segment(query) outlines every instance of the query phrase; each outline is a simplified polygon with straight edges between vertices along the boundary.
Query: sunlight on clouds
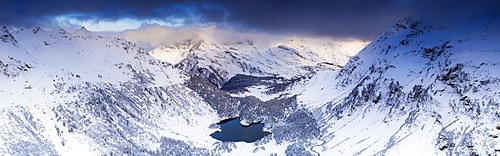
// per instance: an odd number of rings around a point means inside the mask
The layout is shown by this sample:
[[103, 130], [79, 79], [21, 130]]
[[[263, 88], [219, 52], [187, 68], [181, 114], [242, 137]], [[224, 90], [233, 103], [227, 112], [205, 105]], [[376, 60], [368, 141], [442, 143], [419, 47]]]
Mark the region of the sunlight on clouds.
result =
[[183, 19], [169, 19], [170, 22], [161, 21], [161, 20], [152, 19], [140, 20], [129, 18], [124, 18], [112, 21], [113, 20], [103, 20], [92, 18], [81, 18], [86, 15], [78, 14], [73, 14], [69, 15], [63, 15], [57, 16], [52, 19], [52, 22], [55, 23], [58, 27], [67, 28], [77, 29], [83, 26], [87, 29], [91, 31], [96, 31], [100, 32], [104, 31], [113, 32], [118, 32], [126, 30], [139, 29], [142, 25], [147, 24], [157, 24], [163, 26], [177, 27], [181, 26], [184, 21]]
[[100, 33], [106, 36], [124, 38], [128, 40], [136, 43], [147, 49], [151, 49], [162, 44], [167, 43], [183, 42], [187, 40], [191, 40], [196, 42], [201, 41], [208, 41], [210, 42], [215, 41], [213, 37], [216, 30], [216, 26], [202, 27], [185, 27], [187, 26], [178, 27], [162, 26], [158, 24], [143, 24], [140, 28], [136, 29], [132, 29], [121, 32], [107, 33]]
[[[356, 39], [350, 39], [342, 38], [342, 39], [326, 37], [305, 36], [295, 35], [285, 35], [269, 34], [265, 32], [245, 32], [231, 27], [223, 26], [225, 27], [220, 27], [213, 25], [212, 26], [198, 27], [193, 26], [189, 27], [185, 26], [179, 27], [162, 26], [158, 24], [144, 24], [138, 29], [132, 29], [121, 32], [103, 33], [99, 33], [102, 35], [112, 37], [124, 38], [137, 44], [149, 50], [162, 45], [163, 44], [170, 44], [189, 41], [198, 42], [202, 41], [222, 44], [230, 42], [237, 42], [249, 40], [259, 46], [270, 46], [275, 47], [291, 41], [292, 40], [297, 40], [293, 43], [300, 43], [306, 45], [317, 44], [319, 49], [323, 44], [338, 43], [342, 43], [342, 45], [350, 45], [351, 42], [358, 46], [360, 41]], [[361, 47], [353, 47], [360, 49]], [[286, 44], [288, 46], [294, 46]]]

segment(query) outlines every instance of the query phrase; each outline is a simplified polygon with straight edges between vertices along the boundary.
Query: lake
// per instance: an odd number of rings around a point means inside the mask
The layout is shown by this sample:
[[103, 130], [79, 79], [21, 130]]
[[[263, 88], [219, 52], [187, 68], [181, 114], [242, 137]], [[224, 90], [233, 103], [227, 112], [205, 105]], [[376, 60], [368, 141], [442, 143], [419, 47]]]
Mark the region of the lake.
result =
[[218, 123], [221, 127], [221, 131], [213, 132], [210, 136], [215, 139], [222, 141], [235, 141], [233, 142], [243, 141], [248, 143], [257, 141], [267, 135], [271, 134], [272, 133], [262, 131], [264, 124], [262, 123], [253, 123], [247, 126], [242, 125], [240, 124], [241, 120], [238, 118], [230, 118], [232, 119], [227, 119], [222, 121]]

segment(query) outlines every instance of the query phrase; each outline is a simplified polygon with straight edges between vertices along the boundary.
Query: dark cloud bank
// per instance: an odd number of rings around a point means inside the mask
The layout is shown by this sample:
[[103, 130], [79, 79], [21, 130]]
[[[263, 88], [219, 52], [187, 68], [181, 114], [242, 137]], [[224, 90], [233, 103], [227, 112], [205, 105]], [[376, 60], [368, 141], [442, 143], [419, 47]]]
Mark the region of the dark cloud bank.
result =
[[222, 27], [228, 26], [247, 31], [256, 31], [280, 34], [297, 34], [319, 36], [347, 37], [370, 40], [383, 31], [398, 21], [409, 16], [422, 16], [441, 23], [458, 23], [482, 16], [490, 16], [495, 13], [500, 13], [500, 0], [448, 0], [444, 1], [436, 0], [322, 0], [308, 1], [276, 0], [261, 0], [241, 1], [237, 0], [187, 1], [171, 0], [167, 1], [161, 0], [144, 1], [134, 0], [113, 0], [109, 1], [95, 0], [69, 0], [65, 1], [47, 0], [1, 0], [0, 5], [0, 24], [12, 27], [41, 26], [49, 27], [54, 24], [47, 21], [56, 16], [70, 14], [82, 20], [99, 20], [114, 21], [122, 18], [143, 19], [155, 19], [167, 21], [172, 21], [176, 19], [183, 19], [182, 24], [189, 26], [217, 25]]

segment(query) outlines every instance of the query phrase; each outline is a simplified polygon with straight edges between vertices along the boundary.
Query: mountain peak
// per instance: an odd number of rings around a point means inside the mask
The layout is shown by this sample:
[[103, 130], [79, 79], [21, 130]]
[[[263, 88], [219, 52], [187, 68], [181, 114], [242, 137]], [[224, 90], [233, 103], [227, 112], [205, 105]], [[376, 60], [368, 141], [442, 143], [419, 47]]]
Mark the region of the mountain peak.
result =
[[90, 32], [90, 31], [83, 26], [78, 30], [75, 32], [81, 33], [85, 33], [83, 34], [88, 33]]
[[93, 37], [93, 33], [88, 30], [83, 26], [82, 27], [82, 28], [73, 33], [75, 36], [80, 37], [84, 39], [93, 38], [92, 35]]

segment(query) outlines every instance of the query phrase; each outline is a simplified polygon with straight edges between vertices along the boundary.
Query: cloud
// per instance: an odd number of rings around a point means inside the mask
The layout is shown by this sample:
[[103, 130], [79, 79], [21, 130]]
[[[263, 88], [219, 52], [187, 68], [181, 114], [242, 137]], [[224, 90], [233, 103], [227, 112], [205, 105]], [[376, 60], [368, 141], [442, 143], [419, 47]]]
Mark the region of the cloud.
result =
[[180, 27], [175, 27], [163, 26], [156, 24], [144, 24], [138, 29], [128, 30], [121, 32], [101, 32], [100, 35], [111, 37], [123, 38], [136, 43], [147, 50], [151, 50], [164, 44], [168, 44], [183, 43], [187, 41], [196, 42], [203, 42], [221, 44], [230, 43], [245, 42], [250, 41], [259, 48], [264, 46], [273, 47], [289, 43], [294, 40], [298, 40], [293, 44], [306, 43], [311, 47], [313, 43], [319, 46], [326, 44], [339, 44], [346, 45], [352, 42], [358, 45], [361, 40], [354, 38], [342, 38], [319, 36], [308, 36], [284, 34], [271, 34], [259, 31], [239, 31], [239, 29], [227, 26], [216, 26], [216, 25], [201, 27], [190, 26]]
[[500, 14], [500, 1], [496, 0], [480, 0], [476, 1], [470, 0], [456, 0], [452, 1], [426, 1], [426, 3], [417, 3], [418, 12], [417, 16], [426, 20], [432, 23], [451, 27], [460, 26], [467, 23], [472, 23], [477, 20], [487, 20], [491, 19], [494, 14]]
[[214, 25], [203, 27], [188, 26], [182, 27], [175, 27], [163, 26], [156, 24], [144, 24], [138, 29], [130, 30], [126, 30], [122, 32], [102, 32], [101, 35], [113, 37], [123, 38], [136, 43], [148, 50], [152, 49], [163, 44], [169, 44], [183, 42], [190, 40], [194, 42], [198, 42], [202, 41], [216, 43], [238, 42], [248, 40], [255, 42], [255, 44], [268, 45], [277, 40], [283, 40], [288, 36], [280, 35], [274, 35], [265, 33], [253, 32], [241, 32], [234, 28], [225, 26], [226, 27], [219, 27]]
[[141, 21], [145, 20], [150, 21], [155, 20], [170, 23], [180, 22], [183, 24], [200, 24], [199, 19], [215, 20], [215, 16], [211, 15], [205, 17], [203, 13], [198, 12], [210, 13], [211, 8], [218, 9], [208, 5], [204, 5], [198, 1], [168, 0], [170, 1], [158, 0], [143, 1], [135, 0], [112, 0], [108, 1], [94, 0], [73, 0], [69, 1], [49, 0], [4, 0], [0, 2], [0, 23], [7, 26], [14, 27], [41, 26], [40, 25], [48, 27], [53, 26], [59, 26], [56, 18], [69, 17], [74, 21], [80, 21], [80, 23], [91, 22], [115, 22], [119, 20], [125, 19]]
[[[147, 49], [151, 49], [164, 43], [171, 43], [180, 42], [188, 40], [198, 41], [205, 40], [211, 40], [211, 36], [209, 31], [204, 30], [205, 28], [201, 27], [173, 27], [161, 26], [157, 24], [146, 25], [146, 24], [135, 30], [127, 30], [122, 32], [114, 33], [103, 33], [104, 35], [109, 36], [123, 38], [136, 43], [146, 48]], [[209, 30], [209, 28], [205, 29]]]
[[[269, 0], [236, 1], [232, 0], [171, 0], [167, 1], [161, 0], [142, 1], [136, 0], [112, 0], [108, 1], [94, 0], [73, 0], [69, 1], [47, 0], [1, 0], [0, 5], [0, 24], [12, 27], [38, 26], [47, 27], [80, 27], [77, 25], [95, 25], [97, 31], [108, 30], [103, 26], [96, 25], [109, 25], [110, 30], [121, 31], [125, 29], [134, 29], [143, 24], [152, 24], [156, 23], [163, 26], [203, 27], [215, 25], [220, 29], [224, 27], [229, 27], [240, 32], [278, 34], [296, 34], [314, 36], [324, 36], [370, 40], [403, 18], [415, 15], [422, 16], [436, 22], [452, 25], [500, 11], [500, 1], [496, 0], [365, 0], [317, 0], [313, 1]], [[125, 27], [121, 26], [124, 20], [136, 21], [133, 26]], [[60, 20], [63, 16], [68, 18]]]
[[310, 1], [288, 1], [284, 0], [272, 1], [263, 0], [245, 1], [244, 2], [227, 0], [220, 4], [231, 13], [227, 21], [240, 25], [245, 28], [257, 28], [278, 33], [282, 33], [293, 32], [312, 35], [325, 35], [341, 37], [354, 37], [364, 39], [371, 39], [397, 22], [402, 19], [409, 16], [421, 16], [426, 18], [437, 19], [433, 21], [445, 20], [440, 23], [460, 21], [485, 15], [483, 10], [495, 11], [499, 11], [500, 5], [500, 1], [496, 0], [472, 1], [474, 0], [455, 0], [451, 1], [443, 0], [409, 0], [405, 1], [399, 0], [356, 0], [342, 1], [338, 0]]

